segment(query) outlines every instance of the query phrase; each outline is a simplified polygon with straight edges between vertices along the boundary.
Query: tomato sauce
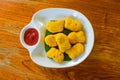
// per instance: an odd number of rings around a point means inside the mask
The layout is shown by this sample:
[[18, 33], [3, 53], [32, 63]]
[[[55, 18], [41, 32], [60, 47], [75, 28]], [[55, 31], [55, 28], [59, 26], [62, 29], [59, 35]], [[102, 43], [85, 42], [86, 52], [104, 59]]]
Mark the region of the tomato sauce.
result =
[[31, 46], [35, 45], [38, 41], [39, 35], [38, 36], [38, 31], [37, 30], [33, 28], [30, 28], [26, 30], [24, 35], [24, 39], [25, 43]]

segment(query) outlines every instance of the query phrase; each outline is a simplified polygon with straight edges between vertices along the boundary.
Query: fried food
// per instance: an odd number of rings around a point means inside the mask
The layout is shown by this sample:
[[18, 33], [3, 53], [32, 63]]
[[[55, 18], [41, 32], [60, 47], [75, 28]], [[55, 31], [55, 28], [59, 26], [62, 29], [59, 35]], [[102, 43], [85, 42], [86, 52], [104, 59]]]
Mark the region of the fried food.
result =
[[[67, 17], [63, 20], [53, 20], [47, 23], [46, 26], [47, 31], [46, 34], [45, 38], [45, 42], [48, 46], [45, 45], [45, 49], [47, 53], [46, 54], [47, 57], [52, 59], [56, 62], [58, 63], [62, 63], [65, 59], [65, 62], [69, 57], [69, 60], [74, 59], [81, 55], [84, 51], [85, 49], [84, 44], [86, 41], [86, 37], [84, 32], [82, 28], [83, 26], [81, 22], [77, 20], [70, 17]], [[63, 54], [65, 53], [69, 56], [65, 57], [67, 56]], [[49, 50], [48, 48], [49, 46]]]
[[55, 39], [55, 35], [49, 35], [45, 37], [45, 42], [48, 46], [52, 47], [57, 46], [57, 43]]
[[56, 62], [60, 63], [63, 62], [64, 58], [64, 54], [59, 50], [55, 48], [51, 48], [47, 53], [47, 57], [51, 58]]
[[69, 41], [67, 36], [66, 35], [62, 33], [59, 33], [55, 35], [55, 39], [57, 43], [60, 50], [61, 51], [63, 52], [66, 51], [66, 50], [71, 48], [71, 45]]
[[67, 53], [65, 54], [69, 54], [67, 55], [72, 59], [74, 59], [84, 52], [84, 45], [80, 43], [75, 44], [72, 48], [71, 48], [65, 51]]
[[85, 35], [83, 31], [78, 31], [80, 32], [71, 32], [68, 36], [68, 38], [71, 44], [75, 44], [79, 42], [81, 43], [85, 43], [86, 39]]
[[62, 32], [64, 28], [63, 29], [64, 21], [65, 20], [59, 20], [55, 21], [54, 22], [52, 21], [47, 23], [46, 27], [49, 32], [53, 33]]
[[65, 26], [64, 27], [69, 30], [74, 31], [80, 31], [82, 27], [82, 23], [81, 22], [77, 20], [73, 20], [71, 17], [67, 17], [66, 19], [65, 17]]

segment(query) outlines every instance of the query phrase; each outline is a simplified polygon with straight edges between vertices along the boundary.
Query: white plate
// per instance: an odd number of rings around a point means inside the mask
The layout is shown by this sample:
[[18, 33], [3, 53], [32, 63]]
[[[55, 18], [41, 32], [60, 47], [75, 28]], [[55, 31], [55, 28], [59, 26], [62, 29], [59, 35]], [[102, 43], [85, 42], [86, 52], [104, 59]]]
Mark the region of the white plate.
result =
[[[31, 59], [37, 64], [41, 66], [53, 68], [62, 68], [74, 66], [80, 63], [85, 60], [90, 53], [93, 47], [94, 41], [94, 33], [92, 27], [92, 26], [87, 18], [81, 13], [77, 11], [71, 9], [59, 8], [46, 8], [48, 9], [44, 9], [39, 11], [34, 14], [30, 23], [21, 30], [20, 36], [20, 40], [23, 46], [29, 51]], [[84, 53], [77, 58], [73, 60], [69, 61], [65, 61], [61, 64], [55, 62], [47, 57], [46, 56], [45, 48], [44, 43], [45, 29], [46, 31], [45, 26], [48, 21], [53, 20], [63, 19], [68, 16], [72, 17], [81, 21], [84, 27], [85, 33], [87, 38], [85, 46], [85, 50]], [[27, 29], [31, 27], [36, 28], [39, 33], [39, 38], [40, 36], [38, 43], [36, 45], [32, 46], [27, 45], [24, 41], [24, 34]]]

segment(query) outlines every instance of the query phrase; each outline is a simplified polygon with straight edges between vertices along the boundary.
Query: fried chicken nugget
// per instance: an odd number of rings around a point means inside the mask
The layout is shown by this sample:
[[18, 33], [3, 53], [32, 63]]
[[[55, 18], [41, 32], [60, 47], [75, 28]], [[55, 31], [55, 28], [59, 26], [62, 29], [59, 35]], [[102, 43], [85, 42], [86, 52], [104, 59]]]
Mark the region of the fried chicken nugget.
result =
[[49, 32], [54, 33], [58, 32], [62, 32], [64, 28], [63, 29], [64, 21], [65, 20], [58, 20], [54, 22], [52, 21], [47, 23], [46, 27]]
[[70, 17], [66, 17], [65, 20], [65, 28], [70, 30], [73, 31], [80, 31], [82, 27], [82, 23], [80, 21], [76, 20], [74, 20]]
[[49, 35], [45, 37], [45, 42], [48, 46], [52, 47], [57, 46], [57, 43], [55, 39], [55, 35]]
[[64, 58], [64, 54], [59, 50], [55, 48], [51, 48], [47, 53], [47, 57], [51, 58], [56, 62], [60, 63], [63, 62]]
[[80, 43], [75, 44], [72, 48], [71, 48], [65, 51], [67, 53], [65, 54], [69, 54], [67, 55], [72, 59], [74, 59], [84, 52], [84, 46]]
[[81, 43], [85, 43], [86, 39], [85, 35], [83, 31], [78, 31], [80, 32], [71, 32], [68, 36], [68, 38], [71, 44], [74, 44], [80, 42]]
[[58, 33], [57, 35], [56, 33], [55, 39], [57, 43], [60, 50], [61, 51], [63, 52], [66, 51], [66, 50], [71, 48], [71, 45], [69, 41], [67, 36], [66, 35], [62, 33]]

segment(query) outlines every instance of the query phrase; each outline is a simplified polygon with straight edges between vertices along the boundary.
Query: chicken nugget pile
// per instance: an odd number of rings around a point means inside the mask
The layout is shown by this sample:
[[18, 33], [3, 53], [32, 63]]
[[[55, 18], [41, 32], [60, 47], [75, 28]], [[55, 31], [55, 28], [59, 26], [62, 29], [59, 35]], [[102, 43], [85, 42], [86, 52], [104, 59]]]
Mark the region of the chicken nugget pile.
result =
[[[69, 56], [68, 57], [71, 59], [74, 59], [81, 55], [84, 51], [85, 49], [84, 45], [86, 41], [86, 37], [84, 32], [83, 30], [83, 26], [81, 22], [77, 20], [70, 17], [66, 17], [65, 20], [61, 20], [51, 21], [46, 24], [46, 28], [48, 32], [49, 30], [50, 34], [48, 35], [46, 35], [45, 40], [45, 44], [51, 48], [47, 51], [46, 55], [47, 57], [52, 59], [56, 62], [58, 63], [62, 63], [64, 61], [65, 55], [65, 54]], [[64, 33], [65, 30], [69, 30], [70, 31], [69, 34]]]

